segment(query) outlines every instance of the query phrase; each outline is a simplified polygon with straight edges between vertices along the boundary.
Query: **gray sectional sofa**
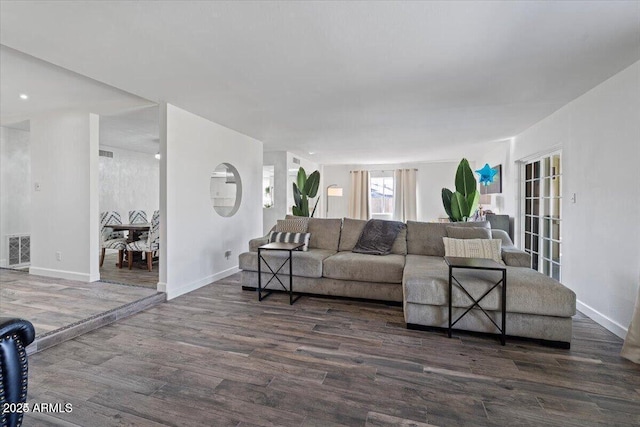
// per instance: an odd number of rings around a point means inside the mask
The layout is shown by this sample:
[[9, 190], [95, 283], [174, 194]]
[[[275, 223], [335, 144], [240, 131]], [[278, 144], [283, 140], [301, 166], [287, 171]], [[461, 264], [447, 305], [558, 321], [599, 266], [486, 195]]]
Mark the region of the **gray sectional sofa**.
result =
[[[489, 223], [431, 223], [410, 221], [394, 242], [391, 253], [385, 256], [351, 253], [367, 221], [350, 219], [327, 219], [309, 218], [308, 231], [311, 235], [308, 252], [293, 252], [294, 291], [309, 294], [355, 298], [402, 304], [406, 323], [409, 328], [448, 328], [448, 267], [444, 260], [444, 246], [442, 238], [447, 236], [447, 227], [489, 227]], [[502, 240], [502, 258], [507, 267], [507, 335], [537, 339], [549, 344], [569, 348], [572, 334], [572, 317], [575, 313], [576, 299], [575, 293], [557, 281], [530, 269], [530, 256], [515, 247], [507, 233], [501, 230], [490, 230], [492, 238]], [[241, 282], [244, 289], [255, 289], [258, 285], [258, 266], [257, 247], [268, 242], [268, 237], [250, 240], [250, 251], [240, 255], [239, 264], [242, 274]], [[495, 272], [458, 270], [456, 275], [476, 299], [499, 279]], [[477, 309], [473, 309], [456, 324], [456, 329], [485, 333], [498, 333], [497, 328]], [[499, 293], [494, 291], [482, 301], [482, 307], [500, 324]], [[463, 292], [454, 287], [453, 294], [454, 318], [470, 305], [470, 301]], [[267, 252], [262, 254], [270, 265], [279, 265], [277, 261], [283, 261], [287, 254], [283, 252]], [[282, 283], [288, 283], [288, 275], [282, 274]], [[270, 276], [263, 272], [263, 284]]]

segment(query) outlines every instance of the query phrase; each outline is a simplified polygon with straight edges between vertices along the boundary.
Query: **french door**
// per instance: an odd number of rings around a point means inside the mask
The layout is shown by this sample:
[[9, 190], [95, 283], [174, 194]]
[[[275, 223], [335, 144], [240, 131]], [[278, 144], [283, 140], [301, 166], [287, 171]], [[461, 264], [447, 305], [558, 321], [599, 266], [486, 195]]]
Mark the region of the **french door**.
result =
[[561, 235], [562, 207], [561, 180], [562, 176], [561, 161], [561, 153], [557, 152], [524, 163], [522, 173], [523, 181], [523, 206], [522, 213], [524, 250], [531, 255], [532, 268], [546, 275], [561, 280]]

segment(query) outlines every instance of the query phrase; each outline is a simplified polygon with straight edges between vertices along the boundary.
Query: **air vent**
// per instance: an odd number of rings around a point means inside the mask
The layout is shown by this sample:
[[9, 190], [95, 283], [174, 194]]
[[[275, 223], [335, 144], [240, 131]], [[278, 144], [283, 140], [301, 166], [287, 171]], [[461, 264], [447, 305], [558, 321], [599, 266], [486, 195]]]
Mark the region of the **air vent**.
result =
[[30, 235], [8, 235], [8, 242], [9, 266], [13, 267], [30, 263]]
[[99, 156], [102, 157], [113, 158], [113, 152], [104, 150], [99, 150]]
[[300, 162], [300, 159], [299, 159], [295, 157], [293, 157], [293, 160], [292, 160], [294, 164], [298, 164], [299, 166]]

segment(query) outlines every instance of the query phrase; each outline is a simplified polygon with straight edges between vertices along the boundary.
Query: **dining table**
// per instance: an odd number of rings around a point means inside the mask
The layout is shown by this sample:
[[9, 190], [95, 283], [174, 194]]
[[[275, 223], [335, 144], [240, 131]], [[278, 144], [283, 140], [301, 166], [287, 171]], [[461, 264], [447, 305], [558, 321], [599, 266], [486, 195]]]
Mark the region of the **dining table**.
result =
[[127, 242], [132, 242], [138, 240], [140, 234], [144, 233], [149, 231], [151, 227], [151, 223], [133, 223], [131, 224], [111, 224], [107, 226], [115, 231], [128, 231]]
[[[114, 231], [128, 231], [127, 242], [133, 242], [139, 240], [140, 235], [145, 232], [149, 231], [151, 227], [151, 223], [132, 223], [130, 224], [111, 224], [107, 226]], [[134, 252], [132, 255], [134, 261], [138, 262], [142, 262], [142, 253]], [[125, 258], [129, 255], [125, 250]], [[120, 263], [116, 263], [116, 266], [121, 267]]]

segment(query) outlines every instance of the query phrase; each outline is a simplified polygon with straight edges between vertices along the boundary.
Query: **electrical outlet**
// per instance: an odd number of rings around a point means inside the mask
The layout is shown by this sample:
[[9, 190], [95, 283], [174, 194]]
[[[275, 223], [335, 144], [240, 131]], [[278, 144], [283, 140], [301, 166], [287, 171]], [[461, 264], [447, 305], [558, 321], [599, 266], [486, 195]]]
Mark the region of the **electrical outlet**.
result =
[[56, 254], [56, 260], [58, 261], [62, 261], [62, 253], [59, 251], [57, 251]]
[[34, 191], [40, 191], [41, 188], [39, 183], [37, 182], [35, 183], [34, 184]]
[[228, 260], [231, 256], [232, 252], [231, 250], [227, 250], [225, 253], [225, 256]]
[[577, 203], [577, 197], [576, 193], [573, 193], [571, 197], [571, 199], [570, 199], [573, 204]]

